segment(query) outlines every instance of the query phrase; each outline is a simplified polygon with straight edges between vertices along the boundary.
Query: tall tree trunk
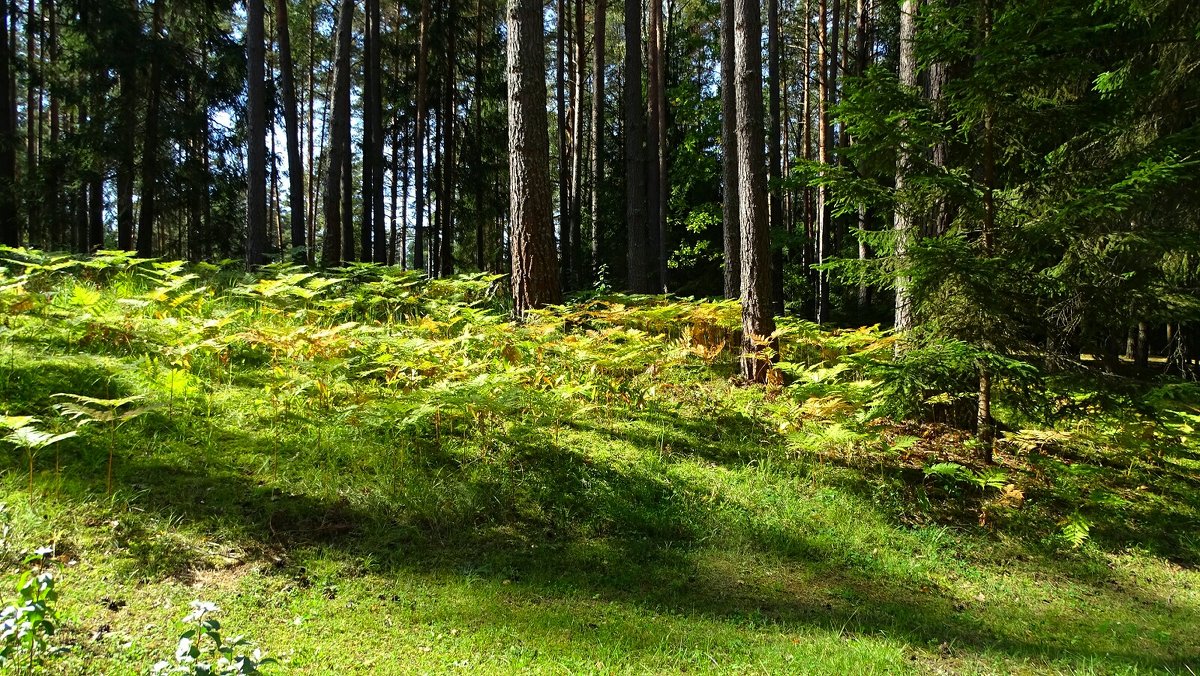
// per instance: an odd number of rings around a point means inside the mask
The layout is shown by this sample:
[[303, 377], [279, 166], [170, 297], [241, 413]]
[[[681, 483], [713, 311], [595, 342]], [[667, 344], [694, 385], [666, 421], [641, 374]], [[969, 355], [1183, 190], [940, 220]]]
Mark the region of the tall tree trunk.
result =
[[[866, 74], [871, 58], [871, 46], [868, 41], [870, 22], [870, 9], [871, 5], [869, 0], [857, 0], [856, 45], [856, 63], [855, 74], [861, 78]], [[859, 260], [864, 262], [871, 256], [864, 236], [867, 230], [867, 212], [865, 206], [860, 205], [857, 213], [858, 247]], [[866, 311], [871, 302], [871, 287], [863, 280], [859, 285], [857, 302], [860, 313]]]
[[[918, 68], [915, 52], [915, 20], [920, 0], [902, 0], [900, 16], [899, 47], [899, 79], [902, 86], [914, 90], [918, 84]], [[894, 255], [902, 269], [907, 262], [907, 252], [915, 233], [911, 214], [905, 206], [898, 201], [894, 217], [895, 244]], [[896, 331], [905, 331], [911, 328], [913, 320], [912, 311], [912, 300], [909, 288], [909, 278], [901, 271], [895, 278], [895, 315], [894, 326]], [[908, 175], [913, 169], [913, 149], [902, 141], [899, 149], [895, 182], [896, 193], [901, 193], [906, 187]], [[908, 128], [907, 120], [900, 120], [901, 129]]]
[[375, 168], [381, 149], [377, 146], [374, 131], [380, 109], [374, 85], [380, 67], [377, 44], [378, 35], [373, 23], [377, 0], [365, 0], [364, 5], [365, 28], [364, 33], [364, 56], [363, 60], [364, 82], [362, 101], [362, 122], [363, 126], [362, 145], [362, 167], [360, 241], [361, 261], [372, 262], [374, 249], [374, 229], [373, 222], [375, 202], [383, 197], [375, 182]]
[[401, 230], [399, 248], [400, 267], [405, 270], [409, 268], [408, 254], [408, 243], [409, 227], [408, 216], [409, 210], [408, 199], [410, 188], [410, 163], [415, 147], [410, 143], [406, 143], [404, 151], [402, 183], [402, 189]]
[[584, 160], [584, 84], [586, 68], [586, 22], [584, 0], [575, 0], [574, 5], [575, 10], [574, 47], [573, 96], [573, 148], [570, 192], [571, 196], [570, 217], [571, 238], [570, 238], [572, 265], [570, 284], [576, 288], [581, 287], [585, 281], [587, 268], [581, 241], [582, 231], [581, 219], [584, 180], [582, 175]]
[[390, 203], [389, 224], [390, 228], [387, 255], [387, 265], [396, 265], [398, 229], [398, 197], [399, 187], [401, 131], [398, 111], [393, 122], [393, 126], [390, 162], [391, 166], [390, 177]]
[[1150, 337], [1149, 326], [1147, 322], [1142, 321], [1137, 324], [1137, 336], [1136, 345], [1135, 364], [1139, 369], [1143, 370], [1147, 369], [1149, 365], [1150, 343]]
[[[835, 104], [837, 93], [837, 75], [839, 66], [840, 0], [832, 0], [831, 9], [827, 4], [827, 0], [821, 0], [819, 6], [820, 17], [818, 66], [822, 74], [818, 110], [819, 142], [819, 161], [825, 168], [833, 163], [834, 134], [830, 109]], [[819, 185], [817, 191], [817, 262], [823, 265], [833, 256], [833, 232], [832, 213], [827, 186]], [[821, 323], [829, 321], [830, 307], [829, 271], [817, 271], [816, 322]]]
[[[25, 32], [26, 43], [25, 56], [27, 73], [26, 82], [26, 107], [25, 122], [26, 152], [24, 176], [26, 183], [32, 184], [37, 178], [38, 137], [37, 130], [38, 116], [34, 113], [37, 109], [36, 86], [37, 38], [35, 17], [38, 16], [34, 0], [28, 0], [26, 9]], [[33, 243], [40, 223], [36, 200], [28, 200], [26, 207], [26, 231], [29, 242]]]
[[624, 9], [625, 49], [624, 66], [624, 118], [626, 181], [626, 206], [628, 285], [631, 291], [641, 293], [652, 292], [653, 288], [648, 277], [647, 258], [649, 242], [648, 238], [646, 170], [644, 153], [646, 132], [645, 109], [642, 104], [641, 13], [641, 0], [625, 0]]
[[541, 0], [508, 0], [507, 11], [508, 40], [507, 51], [509, 136], [512, 285], [515, 316], [522, 317], [530, 309], [560, 302], [562, 297], [555, 252], [550, 199], [548, 124], [546, 112], [546, 91], [544, 75], [544, 37]]
[[725, 256], [724, 279], [725, 298], [739, 298], [741, 291], [741, 244], [738, 184], [737, 116], [734, 41], [734, 0], [721, 0], [720, 43], [721, 63], [720, 67], [721, 85], [722, 197], [723, 239]]
[[[86, 194], [84, 200], [87, 208], [85, 240], [87, 244], [85, 251], [90, 253], [104, 248], [104, 225], [103, 220], [104, 204], [103, 185], [107, 157], [99, 156], [91, 160], [87, 168], [82, 189]], [[88, 73], [90, 80], [90, 91], [85, 100], [93, 114], [81, 113], [81, 118], [86, 118], [89, 131], [93, 133], [101, 133], [103, 126], [103, 116], [100, 111], [104, 108], [104, 93], [98, 83], [107, 83], [107, 74], [102, 67], [98, 67]], [[96, 18], [89, 7], [81, 7], [79, 13], [79, 18], [86, 40], [93, 45], [99, 43], [96, 31]]]
[[[984, 259], [994, 255], [995, 210], [994, 195], [995, 178], [994, 117], [992, 100], [988, 97], [985, 102], [984, 121], [983, 156], [984, 210], [980, 241]], [[992, 463], [995, 440], [995, 433], [991, 412], [991, 392], [992, 376], [989, 364], [981, 360], [978, 366], [979, 380], [976, 436], [979, 445], [976, 451], [977, 457], [985, 463]], [[992, 12], [989, 0], [983, 0], [983, 48], [987, 47], [991, 36]]]
[[446, 79], [443, 92], [443, 111], [440, 122], [444, 127], [444, 149], [441, 172], [442, 176], [441, 202], [443, 206], [441, 218], [439, 270], [441, 276], [454, 275], [453, 247], [454, 239], [455, 190], [456, 117], [456, 95], [457, 23], [458, 17], [456, 0], [449, 0], [447, 25], [450, 26], [446, 54]]
[[48, 81], [58, 78], [58, 20], [55, 0], [45, 0], [42, 4], [48, 26], [48, 37], [45, 51], [48, 55], [49, 68], [42, 73], [44, 91], [49, 95], [49, 135], [46, 146], [49, 151], [49, 161], [43, 164], [47, 165], [42, 201], [45, 211], [49, 248], [60, 248], [63, 243], [71, 241], [65, 224], [69, 222], [66, 218], [60, 200], [61, 167], [63, 150], [61, 146], [61, 114], [60, 95]]
[[102, 165], [94, 168], [87, 185], [89, 214], [88, 215], [88, 235], [89, 253], [104, 248], [104, 194], [103, 185], [104, 167]]
[[372, 90], [373, 112], [373, 123], [369, 130], [374, 150], [372, 183], [374, 188], [372, 224], [373, 230], [373, 247], [372, 258], [379, 263], [386, 263], [388, 259], [388, 243], [385, 231], [383, 198], [384, 192], [384, 150], [385, 142], [383, 112], [382, 71], [381, 50], [382, 12], [380, 0], [372, 0], [370, 8], [371, 18], [370, 31], [372, 35], [371, 45], [374, 53], [368, 57], [375, 65], [369, 85]]
[[315, 65], [316, 2], [310, 4], [307, 42], [307, 54], [308, 66], [307, 73], [306, 100], [307, 202], [306, 208], [307, 244], [306, 252], [310, 262], [313, 258], [311, 250], [316, 246], [317, 178], [317, 165], [315, 151]]
[[326, 189], [324, 198], [325, 232], [322, 254], [322, 263], [327, 266], [336, 266], [344, 260], [342, 248], [343, 241], [342, 224], [342, 175], [345, 165], [345, 156], [349, 145], [351, 24], [353, 16], [353, 0], [341, 0], [336, 26], [332, 114], [330, 122], [330, 138], [326, 152], [328, 156]]
[[[782, 192], [779, 183], [782, 176], [782, 153], [781, 148], [784, 138], [781, 120], [782, 113], [781, 92], [782, 87], [779, 0], [768, 0], [767, 19], [767, 31], [769, 119], [768, 140], [769, 224], [773, 238], [784, 229]], [[782, 314], [784, 309], [783, 286], [783, 256], [781, 247], [775, 247], [772, 256], [772, 306], [775, 313]]]
[[[4, 31], [0, 39], [3, 43], [0, 48], [0, 84], [4, 91], [0, 103], [0, 244], [12, 247], [20, 247], [20, 223], [17, 209], [16, 188], [15, 145], [16, 141], [15, 122], [12, 115], [13, 105], [12, 99], [13, 91], [9, 88], [13, 58], [10, 52], [8, 0], [0, 0], [0, 27]], [[16, 21], [15, 15], [12, 20]]]
[[419, 20], [419, 34], [417, 60], [416, 124], [413, 144], [415, 192], [414, 258], [413, 265], [414, 269], [425, 270], [424, 227], [426, 194], [425, 189], [425, 147], [428, 122], [428, 73], [430, 17], [430, 0], [421, 0]]
[[665, 292], [667, 285], [667, 244], [666, 233], [667, 193], [666, 83], [666, 38], [664, 29], [663, 0], [650, 0], [649, 34], [647, 51], [649, 56], [648, 123], [650, 130], [648, 144], [648, 161], [650, 165], [648, 188], [650, 211], [649, 227], [650, 233], [651, 274], [654, 292]]
[[[355, 249], [355, 236], [353, 218], [354, 199], [353, 192], [353, 180], [354, 174], [351, 120], [352, 110], [348, 100], [346, 106], [347, 112], [342, 129], [334, 131], [334, 140], [341, 138], [343, 147], [342, 153], [341, 188], [342, 205], [341, 210], [342, 258], [343, 262], [351, 262], [357, 260]], [[351, 89], [353, 85], [351, 81], [352, 75], [347, 71], [347, 90]], [[347, 100], [350, 96], [349, 90], [346, 92]], [[352, 41], [346, 52], [352, 48]]]
[[[482, 172], [483, 164], [483, 149], [485, 141], [482, 116], [485, 86], [484, 81], [484, 50], [485, 4], [484, 0], [478, 0], [476, 18], [475, 34], [476, 40], [475, 44], [474, 83], [475, 92], [474, 103], [474, 156], [476, 169]], [[485, 217], [483, 207], [485, 182], [477, 178], [474, 182], [475, 214], [475, 264], [478, 271], [486, 271], [485, 248]]]
[[607, 0], [595, 0], [593, 36], [593, 80], [592, 103], [592, 163], [591, 224], [591, 279], [597, 279], [601, 263], [599, 230], [604, 164], [603, 144], [605, 88], [605, 44]]
[[431, 205], [433, 209], [429, 230], [429, 266], [431, 276], [435, 278], [441, 277], [441, 251], [440, 247], [442, 220], [444, 213], [445, 194], [443, 181], [444, 177], [444, 108], [440, 102], [435, 104], [432, 112], [434, 121], [432, 142], [433, 170], [432, 191], [436, 201]]
[[[6, 37], [9, 57], [8, 79], [5, 83], [7, 90], [10, 147], [13, 157], [13, 181], [19, 180], [16, 165], [19, 148], [17, 137], [18, 119], [18, 104], [19, 98], [17, 84], [17, 66], [16, 61], [18, 53], [19, 33], [17, 27], [17, 16], [19, 12], [18, 0], [10, 0], [9, 13], [9, 32]], [[21, 225], [19, 214], [13, 214], [12, 218], [16, 219], [18, 231], [18, 240], [20, 240], [20, 229]], [[20, 205], [15, 186], [13, 190], [14, 210]]]
[[267, 117], [265, 96], [264, 7], [263, 0], [247, 0], [246, 56], [247, 60], [247, 119], [248, 139], [247, 162], [248, 166], [246, 263], [252, 267], [264, 263], [267, 242], [266, 219], [266, 152], [265, 141]]
[[761, 8], [758, 0], [734, 0], [734, 38], [739, 194], [738, 210], [741, 223], [741, 291], [743, 330], [741, 367], [743, 375], [748, 382], [766, 382], [770, 361], [763, 353], [770, 345], [775, 326], [771, 310], [770, 238], [767, 205], [767, 181], [764, 152], [763, 100], [761, 50]]
[[561, 270], [564, 288], [569, 286], [574, 263], [571, 255], [570, 240], [569, 205], [570, 201], [569, 182], [570, 150], [568, 146], [567, 124], [568, 120], [566, 98], [566, 35], [570, 21], [567, 14], [567, 0], [556, 0], [555, 51], [555, 68], [558, 157], [558, 218], [559, 246], [561, 253]]
[[[142, 191], [139, 206], [138, 234], [137, 239], [137, 256], [147, 258], [153, 256], [153, 246], [154, 224], [156, 216], [156, 198], [158, 174], [158, 160], [159, 116], [161, 81], [161, 60], [156, 54], [151, 60], [148, 100], [146, 104], [146, 128], [145, 132], [142, 165]], [[152, 29], [150, 39], [150, 47], [153, 52], [160, 51], [159, 43], [162, 27], [162, 0], [154, 0], [152, 14]]]
[[[813, 73], [815, 69], [812, 57], [812, 0], [805, 0], [804, 5], [805, 20], [804, 35], [804, 61], [802, 115], [803, 122], [801, 158], [806, 162], [812, 161], [812, 93], [814, 82]], [[802, 192], [804, 226], [805, 230], [805, 245], [803, 255], [803, 260], [807, 277], [812, 285], [816, 287], [816, 278], [812, 263], [816, 261], [814, 197], [812, 187], [806, 184]], [[818, 87], [823, 79], [818, 76], [816, 83]]]
[[282, 95], [288, 162], [290, 226], [290, 239], [296, 262], [307, 263], [308, 259], [305, 218], [306, 214], [304, 175], [300, 146], [300, 134], [294, 66], [291, 48], [288, 12], [288, 0], [275, 0], [275, 20], [280, 58], [279, 65], [281, 75]]

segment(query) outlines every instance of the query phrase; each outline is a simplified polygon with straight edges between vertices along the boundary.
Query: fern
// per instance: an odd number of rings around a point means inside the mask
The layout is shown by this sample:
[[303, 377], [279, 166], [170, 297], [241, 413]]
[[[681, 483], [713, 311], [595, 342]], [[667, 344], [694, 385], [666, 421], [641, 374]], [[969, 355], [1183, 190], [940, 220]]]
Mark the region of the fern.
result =
[[1089, 537], [1092, 525], [1091, 521], [1078, 512], [1074, 512], [1065, 519], [1062, 523], [1062, 536], [1075, 548], [1080, 548]]

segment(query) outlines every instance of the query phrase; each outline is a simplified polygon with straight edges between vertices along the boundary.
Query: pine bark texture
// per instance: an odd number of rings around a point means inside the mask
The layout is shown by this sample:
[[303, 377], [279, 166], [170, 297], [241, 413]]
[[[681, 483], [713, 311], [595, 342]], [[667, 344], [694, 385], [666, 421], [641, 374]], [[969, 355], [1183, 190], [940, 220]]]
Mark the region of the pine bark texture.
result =
[[7, 0], [0, 0], [0, 28], [4, 31], [0, 40], [0, 85], [3, 89], [3, 95], [0, 99], [0, 244], [7, 246], [16, 247], [20, 245], [20, 223], [17, 211], [18, 203], [15, 194], [15, 145], [16, 141], [15, 124], [12, 113], [14, 107], [13, 92], [9, 87], [12, 58], [10, 52], [8, 25], [9, 20]]
[[277, 38], [280, 60], [282, 99], [288, 160], [290, 225], [290, 245], [297, 251], [296, 260], [301, 263], [308, 262], [305, 217], [306, 213], [303, 163], [300, 148], [299, 116], [297, 110], [297, 94], [288, 18], [288, 0], [275, 0]]
[[575, 20], [573, 34], [574, 69], [573, 74], [573, 118], [572, 122], [573, 138], [572, 168], [571, 172], [570, 241], [572, 264], [569, 286], [573, 288], [582, 287], [586, 277], [586, 261], [582, 245], [582, 217], [584, 149], [584, 84], [586, 69], [586, 41], [585, 37], [586, 21], [584, 0], [574, 0]]
[[415, 195], [414, 252], [413, 267], [418, 270], [426, 270], [424, 236], [426, 195], [425, 190], [426, 175], [425, 168], [425, 146], [428, 127], [428, 86], [430, 11], [430, 0], [421, 0], [419, 19], [419, 29], [417, 63], [417, 82], [415, 128], [413, 147]]
[[604, 141], [605, 63], [605, 37], [607, 4], [606, 0], [595, 0], [593, 35], [593, 77], [592, 100], [592, 164], [591, 168], [592, 180], [591, 207], [591, 273], [593, 281], [599, 277], [601, 261], [600, 250], [601, 236], [600, 232], [601, 220], [600, 214], [604, 167]]
[[265, 189], [266, 149], [265, 144], [266, 126], [264, 28], [264, 0], [247, 0], [246, 52], [247, 56], [247, 125], [248, 133], [247, 166], [248, 174], [247, 199], [247, 230], [246, 261], [249, 266], [257, 266], [264, 262], [267, 241]]
[[741, 248], [740, 221], [738, 213], [738, 155], [737, 146], [735, 61], [734, 50], [734, 0], [721, 0], [720, 44], [721, 62], [720, 66], [722, 110], [721, 125], [722, 155], [723, 237], [725, 257], [724, 278], [725, 297], [730, 299], [741, 297]]
[[342, 204], [343, 200], [343, 172], [349, 147], [350, 70], [351, 24], [353, 13], [353, 4], [351, 0], [341, 0], [336, 26], [336, 40], [334, 64], [333, 107], [330, 123], [330, 137], [327, 151], [328, 161], [324, 202], [325, 231], [322, 261], [325, 266], [336, 266], [343, 261]]
[[644, 152], [646, 132], [645, 110], [642, 104], [641, 13], [641, 0], [625, 0], [624, 7], [625, 48], [624, 69], [624, 126], [625, 140], [627, 256], [628, 288], [637, 293], [651, 292], [647, 271], [648, 238], [646, 169]]
[[551, 204], [548, 122], [546, 109], [547, 97], [544, 73], [544, 39], [542, 19], [542, 3], [538, 0], [508, 0], [507, 9], [508, 34], [507, 51], [510, 194], [512, 289], [515, 315], [522, 318], [528, 310], [562, 302], [555, 248]]
[[[142, 190], [139, 208], [138, 230], [136, 248], [138, 257], [150, 258], [154, 253], [153, 241], [158, 173], [158, 133], [161, 81], [161, 63], [156, 54], [151, 58], [149, 92], [147, 103], [142, 165]], [[155, 0], [153, 4], [151, 41], [152, 49], [156, 49], [162, 26], [162, 0]]]
[[647, 112], [648, 128], [647, 153], [648, 175], [647, 189], [649, 218], [648, 228], [649, 253], [651, 257], [649, 273], [651, 290], [655, 292], [665, 292], [666, 280], [666, 137], [663, 14], [662, 0], [649, 0], [648, 40], [647, 45], [648, 63]]
[[[901, 5], [899, 40], [899, 78], [902, 85], [908, 88], [915, 88], [918, 84], [918, 69], [914, 47], [915, 33], [915, 17], [918, 7], [918, 0], [904, 0]], [[894, 326], [897, 331], [907, 331], [912, 325], [912, 300], [907, 276], [900, 272], [895, 279], [895, 315]], [[894, 254], [902, 267], [904, 263], [913, 233], [912, 215], [900, 204], [894, 214], [895, 241]], [[912, 168], [912, 149], [902, 142], [899, 151], [895, 182], [896, 192], [900, 193], [905, 189], [908, 174]], [[901, 125], [908, 126], [902, 120]]]
[[562, 273], [564, 286], [569, 284], [572, 267], [574, 263], [571, 256], [569, 206], [570, 202], [569, 181], [570, 152], [567, 133], [568, 115], [566, 99], [566, 33], [568, 29], [567, 0], [556, 0], [555, 53], [556, 104], [558, 159], [558, 226]]
[[775, 327], [771, 310], [770, 247], [767, 202], [767, 181], [764, 151], [764, 133], [761, 40], [761, 8], [758, 0], [734, 0], [734, 37], [738, 156], [738, 205], [741, 228], [741, 289], [743, 332], [741, 367], [743, 375], [748, 382], [765, 383], [771, 362], [762, 352], [769, 347]]
[[[438, 266], [440, 276], [451, 276], [454, 272], [453, 252], [455, 204], [456, 120], [456, 90], [454, 85], [456, 74], [457, 30], [452, 27], [447, 38], [445, 83], [443, 87], [443, 111], [441, 117], [441, 124], [444, 128], [443, 158], [441, 162], [440, 219]], [[457, 6], [455, 0], [449, 0], [448, 4], [449, 26], [456, 27], [457, 21]]]

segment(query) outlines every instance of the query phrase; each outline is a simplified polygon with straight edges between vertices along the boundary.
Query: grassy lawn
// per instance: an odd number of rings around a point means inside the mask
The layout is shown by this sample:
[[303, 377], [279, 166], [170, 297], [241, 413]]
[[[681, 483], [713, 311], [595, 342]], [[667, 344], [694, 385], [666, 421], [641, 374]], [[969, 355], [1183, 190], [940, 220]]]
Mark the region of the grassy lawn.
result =
[[117, 260], [95, 269], [9, 269], [0, 293], [0, 414], [37, 416], [52, 431], [72, 430], [60, 392], [107, 400], [138, 396], [121, 409], [142, 411], [128, 421], [94, 422], [35, 456], [32, 492], [27, 456], [14, 446], [3, 458], [5, 599], [10, 601], [24, 551], [52, 545], [62, 627], [52, 642], [70, 649], [47, 663], [47, 673], [139, 674], [172, 655], [191, 599], [215, 602], [227, 634], [243, 634], [279, 661], [268, 673], [550, 672], [953, 673], [1187, 673], [1200, 667], [1200, 445], [1192, 434], [1193, 392], [1180, 384], [1143, 411], [1124, 404], [1153, 386], [1121, 383], [1118, 394], [1075, 396], [1081, 413], [1039, 426], [1011, 405], [996, 468], [971, 467], [964, 436], [940, 425], [908, 426], [864, 415], [879, 378], [850, 356], [891, 353], [887, 337], [876, 331], [825, 333], [800, 326], [784, 338], [786, 384], [765, 388], [738, 387], [721, 336], [736, 315], [728, 304], [627, 298], [584, 301], [517, 328], [488, 299], [488, 278], [433, 283], [357, 270], [334, 281], [280, 271], [261, 282], [210, 269], [188, 278], [183, 270]]

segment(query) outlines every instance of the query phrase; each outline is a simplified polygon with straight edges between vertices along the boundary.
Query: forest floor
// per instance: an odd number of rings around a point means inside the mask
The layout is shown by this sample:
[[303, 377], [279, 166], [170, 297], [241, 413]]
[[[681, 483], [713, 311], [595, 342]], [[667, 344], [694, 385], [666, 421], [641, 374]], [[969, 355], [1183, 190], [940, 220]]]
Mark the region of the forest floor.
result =
[[1058, 407], [1052, 423], [1034, 421], [1017, 405], [1022, 393], [998, 387], [998, 410], [1005, 429], [994, 467], [974, 465], [968, 435], [945, 426], [900, 424], [878, 415], [892, 339], [874, 328], [825, 332], [802, 322], [783, 322], [781, 380], [768, 387], [739, 386], [727, 344], [738, 315], [733, 304], [611, 296], [589, 298], [513, 327], [492, 296], [492, 277], [426, 283], [409, 274], [359, 267], [324, 277], [276, 266], [255, 280], [226, 269], [145, 263], [114, 255], [85, 262], [31, 255], [23, 264], [0, 263], [0, 408], [8, 427], [79, 433], [28, 455], [19, 442], [4, 443], [0, 600], [12, 602], [24, 552], [48, 545], [61, 626], [49, 643], [67, 649], [45, 667], [51, 673], [135, 674], [173, 656], [192, 599], [214, 602], [227, 634], [242, 634], [278, 661], [267, 673], [549, 672], [956, 673], [1190, 673], [1200, 668], [1200, 448], [1197, 389], [1181, 383], [1077, 377], [1039, 381]]

